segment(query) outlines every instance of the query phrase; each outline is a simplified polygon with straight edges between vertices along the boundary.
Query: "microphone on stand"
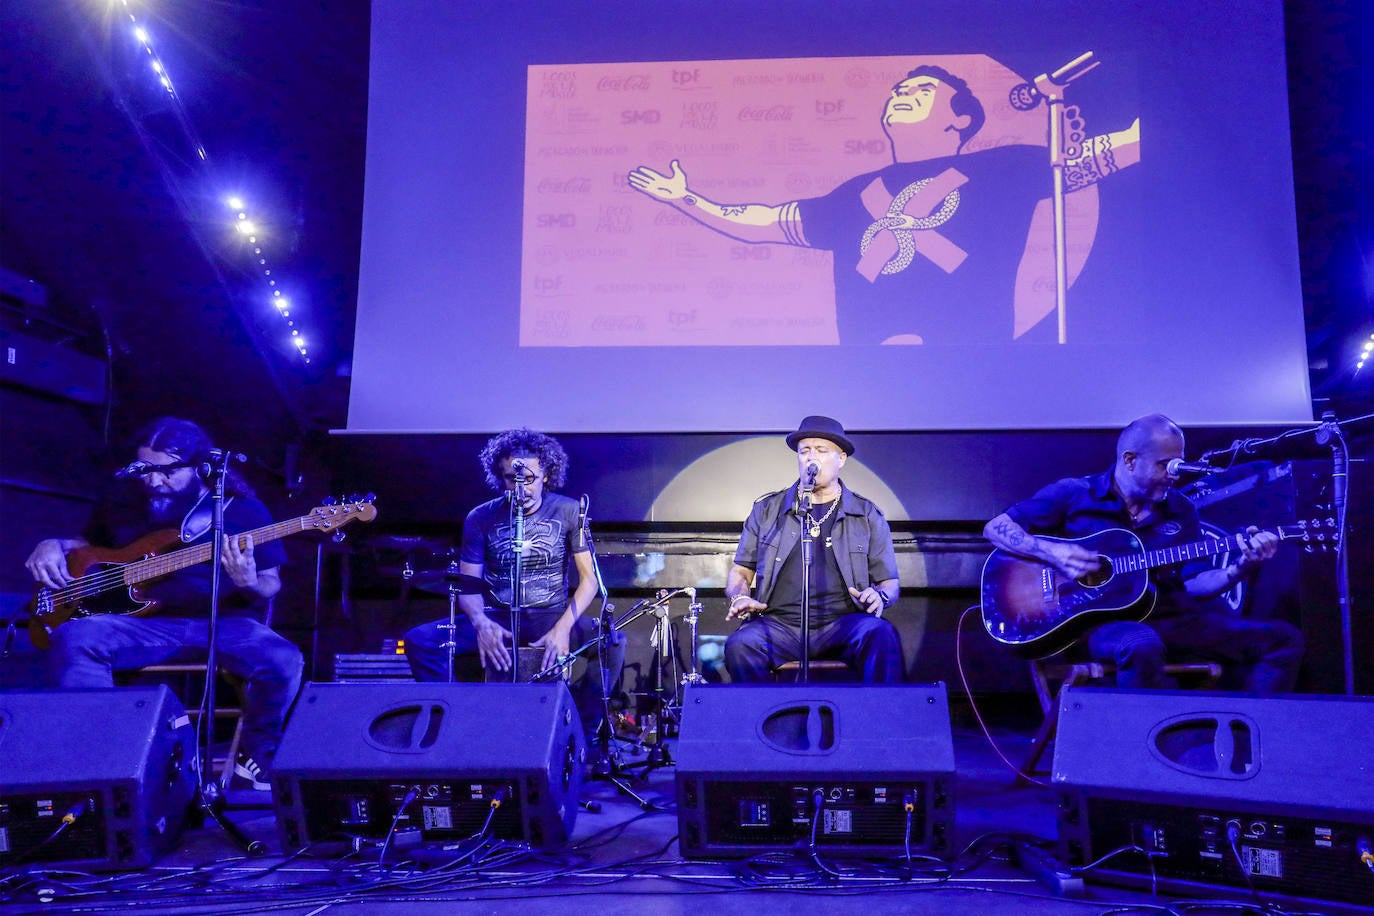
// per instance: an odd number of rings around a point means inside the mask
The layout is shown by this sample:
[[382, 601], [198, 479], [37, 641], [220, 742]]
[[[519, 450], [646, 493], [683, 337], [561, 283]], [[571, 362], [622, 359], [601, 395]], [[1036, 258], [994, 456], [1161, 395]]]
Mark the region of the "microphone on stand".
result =
[[133, 477], [141, 477], [160, 467], [148, 462], [140, 460], [135, 460], [119, 470], [113, 475], [115, 479], [125, 479]]
[[802, 496], [802, 509], [809, 511], [813, 504], [813, 497], [815, 482], [819, 472], [818, 462], [812, 461], [805, 466], [805, 477]]
[[579, 506], [578, 522], [579, 540], [579, 550], [584, 549], [587, 545], [587, 530], [589, 506], [589, 495], [583, 494], [580, 499]]
[[1224, 469], [1211, 466], [1210, 464], [1204, 463], [1188, 462], [1181, 458], [1177, 458], [1167, 461], [1166, 470], [1170, 476], [1178, 476], [1185, 473], [1190, 474], [1205, 475], [1221, 473]]

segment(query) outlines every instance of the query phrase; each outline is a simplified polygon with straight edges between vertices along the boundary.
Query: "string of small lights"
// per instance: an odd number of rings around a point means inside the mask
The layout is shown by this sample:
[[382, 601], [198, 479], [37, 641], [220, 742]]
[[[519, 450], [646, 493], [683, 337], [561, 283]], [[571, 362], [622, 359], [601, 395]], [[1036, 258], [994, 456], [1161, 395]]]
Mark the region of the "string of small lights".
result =
[[[244, 197], [231, 195], [222, 199], [226, 209], [231, 213], [234, 231], [252, 248], [253, 270], [259, 275], [269, 293], [268, 302], [288, 331], [291, 344], [306, 365], [311, 362], [306, 339], [291, 314], [289, 298], [284, 295], [263, 247], [259, 225], [249, 216], [249, 209]], [[148, 28], [141, 23], [129, 0], [118, 0], [130, 23], [132, 34], [149, 62], [151, 71], [156, 77], [179, 124], [207, 175], [218, 186], [210, 156], [199, 136], [164, 59], [159, 55]]]

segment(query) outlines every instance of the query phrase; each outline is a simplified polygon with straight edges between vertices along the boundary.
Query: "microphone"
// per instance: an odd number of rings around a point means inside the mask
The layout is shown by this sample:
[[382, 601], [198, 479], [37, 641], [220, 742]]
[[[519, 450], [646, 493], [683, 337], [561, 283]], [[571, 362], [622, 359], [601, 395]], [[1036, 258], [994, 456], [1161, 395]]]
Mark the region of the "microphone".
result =
[[686, 593], [691, 601], [695, 603], [697, 589], [694, 587], [686, 587], [681, 590]]
[[808, 486], [812, 486], [819, 472], [819, 467], [817, 462], [813, 461], [808, 463], [806, 467], [807, 483]]
[[1181, 458], [1177, 458], [1167, 461], [1166, 470], [1170, 476], [1178, 476], [1185, 473], [1203, 475], [1220, 473], [1225, 469], [1213, 467], [1205, 463], [1188, 462]]
[[119, 470], [113, 475], [116, 480], [134, 477], [141, 477], [155, 470], [166, 466], [156, 466], [149, 462], [139, 460], [135, 460]]
[[589, 506], [589, 495], [583, 494], [580, 499], [579, 504], [578, 524], [579, 536], [579, 550], [586, 547], [587, 541], [587, 529]]

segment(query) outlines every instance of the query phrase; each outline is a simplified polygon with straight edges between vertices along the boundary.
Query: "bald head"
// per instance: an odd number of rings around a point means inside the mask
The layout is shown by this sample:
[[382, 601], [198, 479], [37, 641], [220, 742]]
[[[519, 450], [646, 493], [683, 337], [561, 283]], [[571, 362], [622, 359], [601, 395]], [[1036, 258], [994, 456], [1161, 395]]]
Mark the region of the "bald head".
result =
[[1164, 415], [1154, 414], [1136, 419], [1122, 431], [1118, 439], [1114, 478], [1120, 492], [1128, 504], [1133, 506], [1158, 502], [1164, 499], [1174, 479], [1168, 470], [1168, 461], [1182, 457], [1184, 449], [1184, 436], [1178, 425]]
[[1151, 414], [1137, 419], [1128, 424], [1119, 435], [1116, 450], [1116, 456], [1119, 461], [1125, 452], [1140, 453], [1156, 442], [1176, 439], [1182, 444], [1183, 432], [1171, 419], [1162, 414]]

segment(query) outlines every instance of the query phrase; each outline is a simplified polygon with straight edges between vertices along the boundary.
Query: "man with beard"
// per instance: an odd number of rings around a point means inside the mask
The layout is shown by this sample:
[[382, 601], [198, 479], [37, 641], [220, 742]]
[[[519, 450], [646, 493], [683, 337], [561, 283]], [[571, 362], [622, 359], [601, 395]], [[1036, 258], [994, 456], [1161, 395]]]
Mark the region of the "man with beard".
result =
[[[1303, 653], [1302, 634], [1286, 622], [1234, 616], [1211, 600], [1251, 574], [1278, 551], [1278, 536], [1251, 526], [1245, 533], [1239, 558], [1220, 569], [1204, 557], [1183, 562], [1154, 570], [1149, 579], [1158, 592], [1158, 604], [1145, 623], [1121, 619], [1097, 625], [1087, 635], [1087, 649], [1094, 660], [1116, 665], [1118, 687], [1151, 689], [1175, 686], [1163, 671], [1167, 658], [1228, 662], [1242, 668], [1247, 691], [1264, 694], [1292, 691]], [[1057, 569], [1072, 580], [1097, 572], [1102, 559], [1097, 552], [1065, 538], [1077, 539], [1113, 528], [1133, 531], [1147, 551], [1176, 547], [1204, 539], [1196, 507], [1172, 485], [1177, 481], [1169, 463], [1184, 456], [1184, 434], [1171, 419], [1156, 413], [1132, 421], [1119, 435], [1113, 468], [1091, 477], [1060, 479], [986, 523], [983, 535], [996, 547]]]
[[[286, 557], [278, 540], [259, 545], [230, 536], [271, 524], [271, 516], [244, 480], [231, 470], [226, 480], [220, 610], [216, 642], [218, 665], [245, 680], [243, 751], [235, 762], [235, 777], [253, 789], [268, 790], [267, 772], [280, 739], [287, 709], [299, 688], [304, 661], [298, 648], [261, 622], [262, 611], [281, 588], [279, 569]], [[138, 432], [136, 458], [147, 466], [98, 507], [80, 536], [42, 540], [25, 563], [37, 583], [57, 590], [74, 582], [65, 557], [72, 549], [90, 545], [119, 548], [154, 530], [179, 529], [185, 545], [208, 542], [212, 493], [195, 466], [213, 446], [209, 436], [194, 422], [168, 417], [155, 420]], [[62, 688], [113, 687], [113, 672], [202, 656], [208, 647], [211, 575], [210, 564], [200, 563], [172, 572], [141, 589], [142, 596], [159, 602], [168, 612], [148, 617], [108, 614], [70, 619], [52, 631], [50, 658], [54, 681]]]

